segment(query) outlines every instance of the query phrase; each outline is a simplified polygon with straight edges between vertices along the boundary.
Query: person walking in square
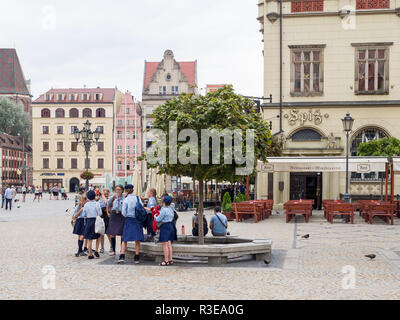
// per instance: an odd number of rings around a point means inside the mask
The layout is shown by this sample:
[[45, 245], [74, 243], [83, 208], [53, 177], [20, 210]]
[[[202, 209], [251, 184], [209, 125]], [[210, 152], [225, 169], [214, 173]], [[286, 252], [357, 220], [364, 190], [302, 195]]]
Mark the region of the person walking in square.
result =
[[37, 198], [38, 202], [40, 202], [40, 194], [41, 190], [38, 186], [35, 188], [35, 192], [33, 201], [34, 203]]
[[[98, 251], [100, 243], [100, 235], [95, 232], [96, 217], [101, 215], [101, 209], [99, 204], [95, 200], [96, 196], [95, 192], [91, 190], [87, 192], [87, 196], [88, 202], [84, 206], [82, 214], [82, 218], [86, 218], [86, 222], [84, 232], [84, 239], [88, 239], [88, 259], [94, 259], [94, 255], [98, 259], [100, 256]], [[93, 256], [92, 248], [92, 244], [93, 240], [96, 240], [96, 249]]]
[[5, 209], [6, 211], [9, 207], [10, 212], [12, 208], [12, 201], [14, 196], [14, 192], [13, 191], [8, 184], [6, 191], [5, 189], [5, 197], [6, 205]]
[[22, 202], [24, 203], [26, 199], [26, 197], [27, 189], [25, 185], [23, 185], [21, 189], [22, 195]]
[[111, 237], [111, 243], [110, 256], [114, 256], [116, 253], [116, 237], [121, 236], [122, 238], [124, 228], [125, 218], [122, 214], [122, 207], [124, 199], [124, 195], [123, 194], [124, 188], [122, 185], [118, 185], [115, 189], [116, 193], [108, 200], [108, 207], [111, 212], [109, 223], [106, 233], [108, 235]]
[[160, 234], [159, 243], [162, 243], [164, 255], [164, 261], [158, 265], [163, 266], [173, 265], [172, 250], [172, 243], [176, 237], [174, 225], [174, 211], [171, 206], [172, 201], [172, 197], [166, 195], [163, 199], [163, 207], [161, 208], [160, 215], [155, 218], [156, 222], [161, 223], [160, 230]]
[[4, 206], [5, 200], [5, 192], [6, 188], [4, 187], [3, 186], [0, 190], [1, 196], [1, 208], [5, 207]]
[[135, 242], [135, 250], [134, 263], [137, 264], [139, 263], [140, 245], [144, 240], [143, 227], [141, 223], [136, 220], [136, 208], [138, 201], [143, 205], [141, 199], [133, 193], [134, 189], [133, 185], [129, 184], [125, 186], [125, 190], [127, 195], [123, 202], [122, 210], [122, 214], [125, 218], [124, 230], [123, 231], [122, 244], [121, 253], [118, 262], [122, 264], [125, 260], [125, 254], [127, 246], [127, 242]]

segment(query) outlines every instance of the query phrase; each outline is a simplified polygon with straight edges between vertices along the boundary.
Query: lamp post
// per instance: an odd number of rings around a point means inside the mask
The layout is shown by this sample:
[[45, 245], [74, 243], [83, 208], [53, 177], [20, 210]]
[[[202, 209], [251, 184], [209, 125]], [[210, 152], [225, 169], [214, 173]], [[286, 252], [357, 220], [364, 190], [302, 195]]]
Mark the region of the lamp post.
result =
[[343, 124], [344, 132], [346, 132], [346, 187], [345, 198], [344, 196], [345, 203], [350, 203], [349, 188], [349, 135], [352, 130], [354, 122], [354, 120], [350, 115], [350, 113], [347, 113], [345, 118], [343, 119], [342, 120]]
[[[87, 173], [89, 170], [89, 152], [93, 143], [98, 144], [99, 139], [100, 137], [100, 133], [98, 129], [94, 131], [91, 130], [91, 124], [88, 119], [84, 124], [84, 128], [81, 130], [75, 129], [74, 134], [76, 140], [78, 144], [80, 143], [84, 146], [86, 155], [85, 162], [85, 167]], [[89, 181], [90, 180], [86, 179], [86, 186], [85, 188], [87, 192], [89, 189]]]

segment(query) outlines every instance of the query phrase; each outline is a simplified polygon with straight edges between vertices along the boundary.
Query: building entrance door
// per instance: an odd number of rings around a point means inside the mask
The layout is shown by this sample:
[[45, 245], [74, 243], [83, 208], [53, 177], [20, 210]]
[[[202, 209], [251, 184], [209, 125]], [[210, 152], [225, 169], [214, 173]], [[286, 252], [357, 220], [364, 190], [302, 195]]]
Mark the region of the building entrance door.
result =
[[73, 178], [70, 180], [69, 187], [69, 192], [72, 193], [79, 191], [80, 183], [79, 179], [75, 178]]
[[309, 199], [314, 201], [314, 209], [321, 210], [322, 206], [322, 173], [291, 173], [290, 184], [290, 200]]

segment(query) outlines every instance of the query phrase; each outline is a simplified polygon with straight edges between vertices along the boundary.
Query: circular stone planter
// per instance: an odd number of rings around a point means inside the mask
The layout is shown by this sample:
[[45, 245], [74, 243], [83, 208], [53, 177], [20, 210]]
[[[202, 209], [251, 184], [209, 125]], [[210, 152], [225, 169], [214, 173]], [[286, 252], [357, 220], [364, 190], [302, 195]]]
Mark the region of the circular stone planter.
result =
[[[178, 236], [178, 241], [173, 243], [173, 251], [174, 257], [196, 257], [207, 258], [209, 265], [216, 265], [227, 264], [229, 259], [245, 256], [249, 256], [254, 260], [260, 261], [263, 260], [270, 262], [272, 242], [270, 239], [260, 239], [254, 240], [229, 236], [223, 237], [205, 237], [205, 245], [198, 245], [198, 237], [188, 236]], [[141, 253], [153, 259], [158, 263], [164, 261], [163, 249], [161, 243], [147, 242], [142, 242], [140, 249]], [[135, 247], [134, 243], [128, 243], [128, 252], [134, 252]]]

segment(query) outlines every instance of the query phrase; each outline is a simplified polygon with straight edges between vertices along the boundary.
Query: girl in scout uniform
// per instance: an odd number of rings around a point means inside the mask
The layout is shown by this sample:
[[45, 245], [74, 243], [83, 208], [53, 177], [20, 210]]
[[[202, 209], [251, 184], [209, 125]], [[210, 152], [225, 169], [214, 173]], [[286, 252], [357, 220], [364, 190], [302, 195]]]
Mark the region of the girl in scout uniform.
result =
[[124, 186], [118, 185], [115, 189], [116, 193], [108, 201], [108, 207], [111, 211], [108, 228], [107, 229], [106, 234], [110, 236], [111, 240], [111, 249], [110, 256], [115, 256], [116, 248], [116, 236], [121, 236], [122, 238], [125, 220], [124, 216], [122, 214], [122, 206], [124, 199], [123, 190], [124, 192]]
[[147, 220], [146, 222], [147, 234], [152, 236], [153, 237], [155, 236], [155, 232], [153, 230], [153, 226], [152, 209], [157, 206], [156, 194], [156, 190], [154, 189], [149, 189], [146, 195], [148, 198], [147, 208], [146, 206], [145, 209], [147, 212]]
[[[105, 225], [105, 230], [107, 230], [109, 223], [109, 214], [107, 208], [107, 204], [109, 197], [110, 193], [109, 189], [103, 189], [103, 192], [98, 202], [102, 211], [102, 217], [104, 221]], [[101, 234], [100, 238], [101, 246], [100, 253], [104, 253], [104, 240], [105, 236]], [[111, 239], [109, 235], [107, 235], [108, 238], [111, 244]], [[110, 251], [111, 253], [111, 248]]]
[[175, 238], [175, 231], [173, 222], [174, 218], [174, 210], [170, 207], [173, 199], [169, 196], [165, 196], [163, 199], [163, 207], [161, 208], [160, 215], [155, 218], [156, 222], [162, 223], [160, 229], [160, 234], [159, 243], [162, 243], [164, 254], [164, 261], [158, 265], [163, 266], [173, 265], [172, 250], [172, 243]]
[[94, 253], [95, 257], [98, 258], [100, 257], [98, 251], [99, 246], [100, 242], [99, 240], [100, 234], [95, 233], [95, 227], [96, 217], [102, 214], [100, 206], [95, 200], [96, 196], [95, 192], [91, 190], [87, 192], [87, 196], [88, 202], [84, 206], [82, 214], [83, 217], [86, 218], [86, 222], [84, 232], [84, 238], [88, 240], [89, 259], [94, 259], [92, 252], [92, 241], [96, 239], [96, 249]]
[[122, 214], [125, 218], [125, 223], [123, 233], [121, 253], [118, 262], [122, 264], [125, 260], [125, 255], [127, 244], [127, 242], [135, 242], [135, 250], [134, 263], [137, 264], [139, 263], [140, 246], [140, 242], [144, 241], [144, 237], [142, 224], [137, 222], [135, 214], [136, 210], [136, 206], [138, 201], [143, 205], [141, 199], [133, 193], [134, 188], [132, 184], [128, 184], [125, 188], [127, 195], [123, 203]]
[[83, 250], [84, 239], [85, 221], [82, 214], [83, 208], [86, 203], [87, 199], [86, 196], [81, 196], [79, 202], [76, 206], [74, 212], [73, 218], [75, 222], [74, 228], [72, 233], [78, 236], [78, 251], [75, 256], [77, 257], [84, 256], [85, 254]]

